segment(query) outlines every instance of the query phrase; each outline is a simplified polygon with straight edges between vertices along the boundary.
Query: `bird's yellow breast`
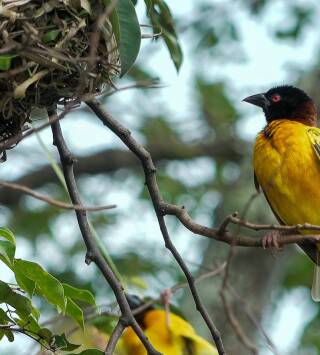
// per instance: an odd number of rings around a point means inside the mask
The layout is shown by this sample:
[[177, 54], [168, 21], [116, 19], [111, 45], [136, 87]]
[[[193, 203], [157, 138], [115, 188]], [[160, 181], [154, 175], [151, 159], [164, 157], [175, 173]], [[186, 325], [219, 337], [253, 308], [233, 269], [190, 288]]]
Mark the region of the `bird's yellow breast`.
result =
[[313, 148], [307, 133], [310, 127], [298, 122], [287, 120], [276, 120], [268, 124], [265, 130], [258, 134], [255, 144], [253, 161], [255, 174], [259, 184], [264, 192], [272, 208], [284, 224], [291, 225], [302, 223], [310, 223], [320, 225], [320, 161]]
[[[218, 355], [217, 350], [209, 343], [204, 339], [197, 335], [193, 327], [186, 321], [180, 317], [172, 313], [169, 313], [167, 318], [166, 312], [162, 310], [151, 310], [146, 313], [143, 324], [144, 326], [144, 332], [156, 349], [165, 355], [182, 355], [186, 354], [195, 355]], [[147, 355], [147, 352], [143, 345], [132, 329], [133, 328], [127, 328], [123, 336], [123, 345], [125, 350], [124, 354], [129, 355]]]

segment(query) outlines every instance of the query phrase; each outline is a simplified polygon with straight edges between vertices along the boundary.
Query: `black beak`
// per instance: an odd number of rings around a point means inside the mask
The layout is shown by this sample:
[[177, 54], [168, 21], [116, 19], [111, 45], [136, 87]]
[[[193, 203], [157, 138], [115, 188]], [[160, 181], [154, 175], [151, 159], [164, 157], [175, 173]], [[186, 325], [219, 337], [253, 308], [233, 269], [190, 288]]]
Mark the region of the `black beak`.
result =
[[271, 104], [265, 95], [265, 94], [261, 93], [262, 94], [258, 94], [247, 97], [244, 99], [242, 100], [249, 103], [260, 107], [265, 108]]

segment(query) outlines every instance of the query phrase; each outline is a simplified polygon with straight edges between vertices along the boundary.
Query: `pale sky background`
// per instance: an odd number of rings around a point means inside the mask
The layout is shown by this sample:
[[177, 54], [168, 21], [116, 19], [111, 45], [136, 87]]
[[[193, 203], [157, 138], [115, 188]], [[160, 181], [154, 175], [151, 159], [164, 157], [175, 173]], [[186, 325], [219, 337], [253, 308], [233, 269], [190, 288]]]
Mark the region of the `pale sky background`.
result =
[[[318, 47], [319, 32], [316, 25], [313, 31], [307, 30], [302, 42], [274, 42], [268, 31], [275, 25], [284, 21], [283, 10], [283, 1], [274, 1], [262, 18], [255, 19], [242, 9], [238, 1], [234, 1], [234, 17], [240, 26], [242, 42], [247, 57], [245, 62], [230, 64], [220, 63], [218, 68], [214, 65], [205, 67], [207, 77], [215, 79], [228, 77], [229, 88], [236, 105], [246, 118], [241, 124], [241, 131], [244, 138], [251, 141], [264, 124], [263, 115], [256, 109], [241, 102], [244, 97], [266, 90], [278, 84], [291, 83], [295, 79], [289, 76], [291, 66], [296, 66], [302, 69], [307, 68], [312, 64]], [[281, 355], [293, 354], [293, 350], [298, 342], [304, 325], [317, 309], [309, 300], [310, 296], [305, 289], [297, 289], [280, 299], [272, 319], [265, 320], [266, 329], [278, 348]], [[183, 118], [196, 110], [190, 104], [191, 87], [190, 80], [193, 67], [188, 58], [189, 45], [183, 40], [184, 62], [178, 77], [165, 49], [157, 53], [148, 64], [167, 86], [156, 93], [157, 101], [166, 105], [172, 112], [172, 119], [178, 122], [183, 122]], [[140, 217], [142, 208], [136, 208], [135, 200], [139, 192], [133, 181], [129, 181], [126, 186], [114, 186], [108, 195], [101, 198], [101, 204], [118, 203], [120, 212], [127, 216], [124, 222], [109, 229], [107, 245], [111, 239], [113, 250], [121, 249], [124, 243], [131, 242], [119, 240], [119, 236], [125, 235], [127, 230], [135, 230], [138, 237], [145, 236], [151, 229], [155, 240], [162, 244], [162, 238], [155, 228], [156, 222], [153, 212], [145, 209], [143, 222]], [[96, 123], [74, 112], [62, 122], [63, 129], [73, 151], [77, 153], [92, 151], [116, 145], [121, 146], [117, 138]], [[13, 161], [9, 159], [6, 164], [1, 165], [0, 178], [10, 180], [24, 172], [37, 156], [40, 162], [44, 154], [40, 149], [40, 153], [29, 148], [38, 146], [36, 139], [32, 138], [24, 141], [15, 149], [22, 154]], [[175, 232], [174, 240], [180, 251], [191, 260], [196, 260], [196, 255], [190, 254], [190, 244], [196, 243], [193, 237], [181, 227]], [[179, 0], [167, 0], [174, 14], [190, 16], [195, 1], [187, 0], [183, 1]], [[48, 255], [56, 255], [53, 245], [39, 245], [39, 262], [48, 263]], [[137, 121], [133, 111], [129, 107], [127, 115], [121, 114], [120, 120], [134, 130]], [[199, 165], [189, 172], [194, 179], [202, 179], [209, 172], [201, 169], [203, 162], [199, 161]], [[18, 244], [17, 253], [20, 257], [28, 258], [30, 247], [27, 242]], [[66, 240], [63, 235], [70, 235], [76, 226], [64, 222], [64, 227], [59, 233], [61, 240]], [[14, 348], [17, 354], [27, 354], [25, 338], [21, 338]], [[87, 275], [94, 271], [79, 261], [80, 268], [79, 274]], [[13, 345], [1, 341], [0, 350], [1, 354], [10, 349], [12, 354]], [[118, 100], [125, 106], [132, 94], [125, 91]], [[40, 134], [49, 146], [52, 142], [50, 131]], [[210, 224], [209, 216], [196, 216], [201, 223]], [[152, 44], [147, 40], [143, 40], [144, 51], [148, 51], [149, 47], [162, 44]], [[95, 179], [89, 179], [87, 186], [97, 186]], [[0, 267], [1, 277], [5, 277], [5, 270]], [[319, 3], [315, 0], [303, 1], [303, 3]], [[46, 247], [46, 255], [41, 254]], [[113, 114], [118, 118], [116, 109]], [[53, 262], [60, 262], [52, 257]], [[265, 350], [264, 355], [270, 354]], [[136, 243], [135, 238], [131, 243]], [[212, 1], [216, 3], [224, 1]]]

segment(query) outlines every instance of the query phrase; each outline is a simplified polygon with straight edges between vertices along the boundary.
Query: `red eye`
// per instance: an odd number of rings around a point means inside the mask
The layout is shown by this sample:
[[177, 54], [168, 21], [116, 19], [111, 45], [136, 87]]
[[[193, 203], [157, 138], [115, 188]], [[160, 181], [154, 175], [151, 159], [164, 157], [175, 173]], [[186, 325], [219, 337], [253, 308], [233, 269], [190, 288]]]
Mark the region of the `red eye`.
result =
[[281, 100], [281, 96], [278, 94], [274, 94], [271, 98], [271, 100], [275, 103], [280, 101]]

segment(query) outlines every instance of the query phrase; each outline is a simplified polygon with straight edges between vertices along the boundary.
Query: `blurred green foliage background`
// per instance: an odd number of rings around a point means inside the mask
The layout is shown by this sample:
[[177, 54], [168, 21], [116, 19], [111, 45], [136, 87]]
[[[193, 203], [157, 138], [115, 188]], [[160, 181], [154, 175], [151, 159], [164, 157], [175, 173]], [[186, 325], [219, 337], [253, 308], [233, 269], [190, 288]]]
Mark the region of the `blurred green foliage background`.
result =
[[[241, 210], [254, 191], [251, 161], [252, 138], [259, 128], [251, 117], [253, 110], [239, 106], [243, 97], [269, 88], [270, 83], [260, 82], [259, 87], [248, 84], [236, 75], [237, 69], [248, 61], [246, 36], [253, 36], [243, 30], [242, 21], [252, 22], [250, 27], [258, 31], [265, 31], [274, 45], [269, 52], [270, 58], [277, 53], [279, 45], [289, 45], [292, 49], [284, 60], [288, 64], [281, 68], [288, 84], [299, 84], [320, 104], [319, 40], [312, 51], [312, 58], [308, 61], [296, 63], [292, 53], [301, 51], [308, 36], [320, 36], [317, 22], [320, 6], [317, 1], [244, 0], [232, 1], [190, 1], [186, 1], [186, 10], [180, 10], [181, 1], [170, 1], [184, 52], [184, 63], [179, 76], [175, 79], [173, 66], [162, 49], [160, 39], [153, 42], [146, 40], [137, 62], [125, 78], [115, 85], [121, 87], [139, 81], [157, 80], [169, 86], [159, 89], [127, 90], [103, 99], [106, 108], [133, 132], [152, 154], [158, 170], [158, 181], [165, 200], [185, 206], [196, 221], [211, 226], [218, 225], [227, 214]], [[84, 201], [88, 204], [116, 203], [118, 208], [109, 212], [91, 213], [90, 217], [124, 279], [129, 290], [143, 296], [158, 297], [162, 290], [184, 280], [181, 272], [164, 246], [144, 184], [142, 171], [137, 162], [112, 134], [104, 129], [86, 108], [81, 107], [67, 117], [62, 125], [78, 161], [76, 171]], [[320, 308], [313, 304], [309, 295], [313, 267], [307, 258], [293, 247], [287, 247], [274, 257], [268, 252], [256, 249], [237, 249], [231, 268], [231, 283], [274, 341], [281, 354], [320, 354]], [[1, 224], [10, 227], [17, 237], [17, 249], [21, 256], [38, 261], [61, 280], [92, 291], [101, 303], [111, 303], [114, 297], [94, 266], [87, 267], [84, 263], [85, 250], [73, 213], [60, 210], [2, 188], [0, 195], [1, 211]], [[66, 197], [36, 140], [29, 140], [10, 152], [8, 161], [0, 172], [1, 178], [18, 182], [67, 201]], [[167, 218], [172, 237], [192, 271], [197, 274], [226, 259], [228, 246], [192, 235], [173, 218]], [[217, 277], [203, 282], [199, 287], [212, 316], [222, 334], [229, 354], [248, 354], [247, 350], [241, 345], [229, 325], [218, 294], [222, 278]], [[261, 350], [261, 354], [269, 354], [268, 346], [260, 331], [250, 321], [236, 298], [230, 298], [245, 331]], [[188, 290], [175, 294], [173, 302], [191, 321], [202, 334], [208, 337], [204, 324], [195, 310]], [[275, 221], [261, 195], [254, 200], [248, 214], [249, 221], [266, 223]], [[171, 91], [167, 71], [172, 80], [180, 83], [173, 90], [182, 89], [168, 102], [162, 92]], [[18, 344], [0, 344], [0, 354], [13, 353], [20, 348]], [[248, 73], [248, 77], [265, 70], [272, 71], [267, 58], [261, 66]], [[55, 154], [49, 133], [43, 133], [43, 138], [50, 150]], [[254, 44], [257, 53], [265, 46], [262, 41]], [[277, 12], [277, 21], [269, 20]], [[227, 67], [231, 62], [234, 68], [228, 71]], [[141, 12], [140, 23], [146, 20]]]

